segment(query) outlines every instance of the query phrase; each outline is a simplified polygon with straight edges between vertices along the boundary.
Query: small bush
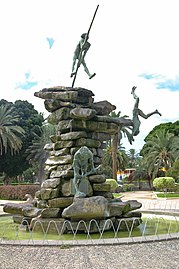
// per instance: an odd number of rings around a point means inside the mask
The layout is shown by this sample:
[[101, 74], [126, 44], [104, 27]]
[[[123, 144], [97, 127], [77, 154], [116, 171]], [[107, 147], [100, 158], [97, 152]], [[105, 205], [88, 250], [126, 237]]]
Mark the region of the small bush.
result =
[[178, 193], [179, 193], [179, 183], [175, 183], [175, 185], [173, 191], [174, 191]]
[[161, 190], [166, 191], [170, 189], [173, 189], [175, 186], [175, 179], [171, 177], [158, 177], [160, 178], [155, 178], [153, 181], [153, 186], [158, 189]]
[[40, 185], [14, 185], [16, 186], [8, 185], [2, 185], [4, 186], [0, 186], [0, 199], [15, 200], [23, 200], [25, 196], [25, 194], [29, 194], [33, 197], [35, 196], [36, 190], [37, 192], [40, 188]]
[[134, 189], [135, 185], [131, 183], [129, 184], [125, 184], [127, 183], [123, 184], [122, 189], [123, 187], [123, 191], [132, 191]]
[[116, 180], [111, 178], [110, 179], [106, 179], [106, 183], [110, 184], [111, 187], [111, 191], [115, 190], [118, 186], [118, 184]]

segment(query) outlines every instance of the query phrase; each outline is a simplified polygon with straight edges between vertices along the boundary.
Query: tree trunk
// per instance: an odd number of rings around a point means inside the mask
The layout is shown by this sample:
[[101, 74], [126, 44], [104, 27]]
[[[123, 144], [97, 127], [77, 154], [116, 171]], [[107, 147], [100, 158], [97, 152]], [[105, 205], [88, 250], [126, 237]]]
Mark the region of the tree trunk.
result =
[[151, 179], [148, 179], [149, 187], [151, 191], [152, 189]]
[[114, 178], [117, 182], [117, 152], [118, 138], [118, 134], [114, 134], [116, 135], [112, 135], [112, 164], [113, 176], [113, 180]]
[[4, 180], [4, 185], [11, 185], [12, 179], [11, 177], [10, 179], [10, 177], [6, 175], [6, 177], [5, 175], [3, 182]]
[[139, 186], [138, 184], [138, 189], [141, 190], [141, 183], [139, 178], [138, 182]]
[[38, 171], [36, 181], [37, 182], [41, 184], [42, 184], [43, 181], [44, 183], [45, 177], [45, 173], [44, 166], [46, 165], [40, 165]]

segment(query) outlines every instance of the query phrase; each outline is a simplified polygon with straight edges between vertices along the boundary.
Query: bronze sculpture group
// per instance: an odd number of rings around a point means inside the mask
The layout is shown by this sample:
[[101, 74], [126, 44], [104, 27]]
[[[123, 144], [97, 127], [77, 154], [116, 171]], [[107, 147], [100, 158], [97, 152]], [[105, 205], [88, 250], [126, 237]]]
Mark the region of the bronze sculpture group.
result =
[[[78, 70], [78, 69], [82, 63], [83, 66], [85, 71], [90, 79], [94, 77], [97, 73], [90, 73], [85, 61], [85, 57], [91, 45], [88, 40], [89, 38], [89, 33], [95, 17], [96, 13], [98, 9], [99, 5], [98, 5], [95, 12], [91, 23], [88, 32], [81, 35], [81, 39], [77, 45], [75, 50], [74, 52], [72, 68], [71, 77], [74, 77], [72, 85], [72, 89], [73, 88]], [[79, 190], [80, 182], [87, 176], [86, 171], [86, 167], [83, 172], [83, 166], [85, 167], [88, 162], [83, 159], [83, 158], [89, 154], [89, 153], [85, 147], [83, 150], [80, 150], [74, 158], [74, 164], [73, 162], [74, 170], [74, 178], [75, 196], [77, 197], [81, 197], [85, 196], [85, 194]], [[136, 94], [135, 91], [137, 87], [133, 85], [131, 93], [132, 94], [134, 99], [135, 99], [135, 102], [133, 110], [132, 125], [132, 132], [133, 133], [129, 134], [128, 138], [130, 145], [134, 141], [133, 137], [138, 135], [140, 131], [140, 127], [141, 123], [139, 117], [140, 116], [146, 119], [155, 114], [157, 114], [161, 116], [161, 114], [157, 109], [154, 111], [150, 113], [146, 114], [139, 108], [139, 98]], [[85, 152], [85, 154], [82, 154], [82, 151], [86, 151]], [[90, 174], [93, 169], [93, 167], [90, 172]], [[82, 157], [80, 159], [80, 156], [84, 156]], [[77, 66], [76, 64], [77, 61]]]

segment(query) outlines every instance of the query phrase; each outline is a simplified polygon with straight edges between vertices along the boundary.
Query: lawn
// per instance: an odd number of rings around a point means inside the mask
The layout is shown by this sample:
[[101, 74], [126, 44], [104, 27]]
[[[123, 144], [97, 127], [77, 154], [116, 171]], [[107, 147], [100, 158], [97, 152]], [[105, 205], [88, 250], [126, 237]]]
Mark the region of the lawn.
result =
[[113, 193], [114, 198], [121, 198], [123, 195], [120, 193]]
[[160, 198], [179, 198], [179, 193], [157, 193], [157, 197]]

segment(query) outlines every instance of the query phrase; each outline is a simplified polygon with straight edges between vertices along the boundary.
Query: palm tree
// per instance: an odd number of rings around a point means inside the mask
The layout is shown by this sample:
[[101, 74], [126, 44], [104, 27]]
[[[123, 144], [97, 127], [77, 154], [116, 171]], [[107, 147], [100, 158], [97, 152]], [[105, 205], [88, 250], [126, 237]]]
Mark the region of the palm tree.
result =
[[[131, 133], [128, 131], [132, 129], [128, 126], [127, 127], [123, 126], [119, 129], [118, 133], [112, 135], [111, 138], [112, 156], [112, 160], [113, 174], [113, 178], [117, 180], [117, 157], [118, 143], [119, 145], [123, 136], [127, 136], [128, 139], [131, 144], [133, 140]], [[128, 116], [125, 115], [125, 116], [120, 117], [121, 112], [120, 111], [117, 113], [114, 111], [110, 113], [110, 117], [117, 118], [121, 118], [126, 119]]]
[[116, 153], [115, 160], [116, 170], [116, 174], [114, 175], [114, 167], [113, 165], [114, 155], [113, 155], [114, 153], [112, 145], [112, 140], [108, 142], [105, 151], [104, 149], [103, 163], [103, 167], [113, 167], [112, 172], [112, 176], [115, 180], [116, 178], [113, 176], [117, 176], [117, 170], [124, 170], [126, 166], [128, 160], [127, 156], [125, 152], [125, 148], [122, 145], [122, 144], [119, 145]]
[[156, 134], [147, 141], [142, 151], [142, 154], [144, 158], [144, 160], [148, 167], [148, 172], [151, 177], [154, 178], [156, 177], [160, 169], [168, 170], [171, 167], [175, 160], [179, 158], [179, 137], [174, 135], [168, 131], [164, 130], [159, 130]]
[[140, 160], [139, 154], [138, 151], [137, 153], [135, 149], [131, 148], [127, 153], [128, 159], [128, 166], [131, 168], [137, 168], [135, 167], [139, 164]]
[[[122, 126], [119, 130], [117, 137], [117, 138], [120, 144], [120, 142], [123, 136], [126, 137], [127, 137], [127, 138], [131, 145], [133, 140], [134, 142], [134, 140], [131, 133], [132, 127], [128, 126]], [[110, 117], [123, 119], [125, 120], [129, 117], [126, 115], [120, 117], [121, 111], [118, 111], [117, 113], [114, 111], [110, 113]]]
[[141, 188], [141, 180], [144, 181], [144, 180], [148, 182], [150, 190], [152, 188], [151, 183], [151, 178], [148, 173], [146, 165], [142, 162], [144, 161], [142, 159], [138, 164], [135, 171], [134, 171], [130, 174], [128, 179], [130, 183], [131, 182], [135, 181], [137, 182], [138, 180], [138, 185], [140, 191]]
[[19, 121], [19, 117], [15, 114], [14, 109], [13, 107], [9, 107], [8, 105], [1, 105], [0, 108], [0, 155], [6, 154], [9, 148], [11, 155], [12, 155], [20, 150], [22, 146], [22, 142], [21, 138], [22, 136], [25, 132], [23, 128], [17, 125], [18, 121]]
[[50, 124], [44, 124], [41, 128], [41, 135], [36, 137], [33, 141], [32, 144], [26, 151], [27, 156], [27, 160], [29, 160], [31, 164], [38, 164], [38, 168], [37, 175], [39, 181], [42, 182], [44, 179], [45, 174], [44, 172], [45, 162], [49, 156], [49, 151], [44, 149], [45, 145], [49, 143], [50, 143], [50, 136], [56, 134], [56, 128], [54, 125]]

